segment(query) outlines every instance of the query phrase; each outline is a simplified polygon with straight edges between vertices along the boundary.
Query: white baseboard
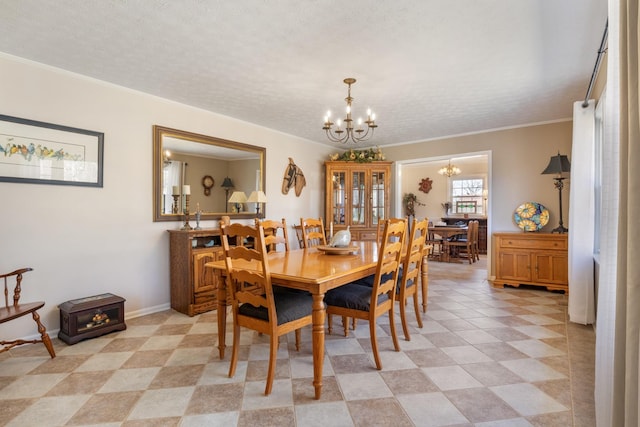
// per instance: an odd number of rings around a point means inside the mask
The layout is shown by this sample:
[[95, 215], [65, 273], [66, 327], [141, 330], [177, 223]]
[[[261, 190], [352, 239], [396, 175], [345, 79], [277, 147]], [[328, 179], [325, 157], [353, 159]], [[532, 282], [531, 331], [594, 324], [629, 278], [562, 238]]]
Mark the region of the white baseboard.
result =
[[[170, 303], [165, 303], [157, 306], [149, 307], [131, 312], [125, 312], [125, 320], [131, 319], [158, 312], [165, 311], [170, 309]], [[47, 333], [51, 339], [57, 338], [60, 330], [59, 328], [54, 330], [47, 329]], [[40, 334], [35, 334], [20, 338], [26, 340], [33, 340], [40, 339]]]
[[159, 305], [145, 308], [131, 312], [125, 312], [125, 320], [139, 317], [163, 311], [170, 309], [170, 303], [166, 303]]

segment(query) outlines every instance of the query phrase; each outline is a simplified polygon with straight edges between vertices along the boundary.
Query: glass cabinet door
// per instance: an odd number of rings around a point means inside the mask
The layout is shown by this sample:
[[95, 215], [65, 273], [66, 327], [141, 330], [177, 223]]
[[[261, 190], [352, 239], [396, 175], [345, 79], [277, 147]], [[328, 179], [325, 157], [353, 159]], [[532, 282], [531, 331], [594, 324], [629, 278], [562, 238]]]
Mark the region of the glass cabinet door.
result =
[[372, 178], [371, 211], [372, 217], [371, 215], [372, 226], [377, 226], [380, 221], [385, 219], [385, 171], [372, 171]]
[[352, 183], [351, 206], [351, 224], [355, 226], [360, 225], [366, 225], [366, 198], [367, 196], [365, 191], [366, 187], [365, 180], [365, 171], [352, 171]]
[[345, 225], [346, 223], [345, 213], [346, 197], [345, 188], [346, 173], [343, 171], [334, 171], [332, 175], [332, 185], [331, 208], [331, 216], [334, 224], [339, 225]]

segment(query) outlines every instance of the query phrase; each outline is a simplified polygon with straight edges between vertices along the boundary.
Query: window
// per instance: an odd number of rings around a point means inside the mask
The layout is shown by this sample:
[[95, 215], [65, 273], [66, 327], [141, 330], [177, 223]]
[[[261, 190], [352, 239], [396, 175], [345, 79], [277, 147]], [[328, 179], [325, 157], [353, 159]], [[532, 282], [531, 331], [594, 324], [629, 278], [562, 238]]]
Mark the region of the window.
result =
[[483, 198], [484, 182], [484, 178], [451, 178], [451, 197], [452, 201], [451, 214], [485, 214], [485, 202]]

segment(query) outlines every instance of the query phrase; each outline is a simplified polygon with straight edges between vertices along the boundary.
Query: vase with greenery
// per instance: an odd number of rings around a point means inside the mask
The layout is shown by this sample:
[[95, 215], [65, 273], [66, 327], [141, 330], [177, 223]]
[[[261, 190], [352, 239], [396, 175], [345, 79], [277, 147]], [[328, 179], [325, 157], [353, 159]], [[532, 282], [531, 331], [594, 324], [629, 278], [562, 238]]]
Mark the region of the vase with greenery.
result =
[[420, 202], [417, 197], [414, 193], [405, 193], [403, 197], [403, 205], [407, 216], [415, 216], [415, 205], [424, 206], [426, 205]]

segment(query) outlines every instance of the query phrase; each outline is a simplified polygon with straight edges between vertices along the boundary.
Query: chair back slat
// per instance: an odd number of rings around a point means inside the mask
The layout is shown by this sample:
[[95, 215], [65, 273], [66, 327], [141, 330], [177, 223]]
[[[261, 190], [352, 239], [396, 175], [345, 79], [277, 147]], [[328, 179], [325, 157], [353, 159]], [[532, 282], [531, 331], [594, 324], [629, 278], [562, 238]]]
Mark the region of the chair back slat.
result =
[[387, 293], [391, 301], [394, 301], [396, 286], [406, 230], [407, 225], [404, 219], [393, 218], [385, 221], [384, 229], [379, 248], [378, 261], [375, 274], [372, 292], [372, 303], [378, 300], [377, 296]]
[[262, 226], [264, 230], [265, 242], [268, 252], [277, 251], [278, 249], [278, 245], [282, 245], [287, 253], [289, 250], [288, 234], [286, 222], [284, 218], [280, 221], [266, 219], [260, 221], [257, 217], [255, 221], [256, 226]]
[[304, 248], [310, 248], [319, 245], [327, 245], [324, 225], [322, 218], [314, 219], [316, 218], [306, 218], [308, 219], [301, 218], [301, 225], [303, 238], [303, 242]]
[[[240, 224], [233, 224], [222, 226], [222, 240], [225, 257], [225, 263], [227, 271], [227, 286], [231, 291], [233, 312], [237, 316], [237, 310], [240, 305], [247, 303], [257, 307], [265, 307], [268, 311], [270, 318], [275, 318], [275, 307], [268, 264], [266, 257], [267, 253], [264, 238], [264, 229], [260, 226], [256, 227]], [[229, 245], [229, 240], [253, 242], [253, 247], [245, 246], [233, 246]], [[240, 260], [248, 261], [249, 265], [244, 268], [237, 265]]]
[[407, 252], [403, 261], [403, 274], [401, 284], [401, 290], [406, 288], [407, 284], [411, 280], [415, 283], [420, 272], [420, 268], [424, 254], [424, 250], [427, 238], [428, 230], [428, 219], [420, 221], [413, 219]]

